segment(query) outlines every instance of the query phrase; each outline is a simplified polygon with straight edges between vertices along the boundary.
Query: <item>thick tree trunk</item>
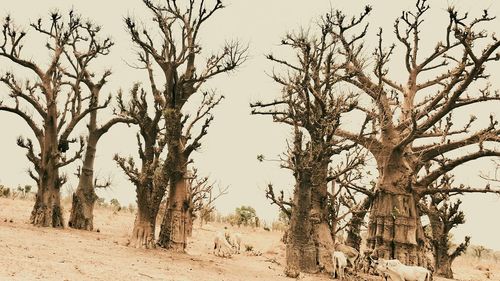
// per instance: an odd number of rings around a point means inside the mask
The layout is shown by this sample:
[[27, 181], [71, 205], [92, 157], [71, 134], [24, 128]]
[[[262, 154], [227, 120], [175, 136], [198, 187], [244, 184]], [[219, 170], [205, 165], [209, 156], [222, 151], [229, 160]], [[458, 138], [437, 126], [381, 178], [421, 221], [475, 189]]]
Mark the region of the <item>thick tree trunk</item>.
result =
[[60, 200], [60, 188], [62, 184], [62, 180], [59, 176], [59, 168], [58, 166], [60, 157], [58, 149], [57, 128], [57, 112], [54, 104], [48, 107], [48, 116], [44, 127], [45, 131], [41, 153], [41, 164], [37, 174], [39, 174], [38, 187], [35, 204], [31, 214], [30, 222], [35, 225], [40, 226], [49, 226], [59, 228], [64, 228], [64, 223]]
[[141, 183], [141, 185], [136, 187], [137, 203], [138, 208], [130, 242], [132, 247], [149, 249], [155, 247], [155, 236], [156, 222], [161, 202], [163, 198], [166, 183], [162, 180], [153, 180], [153, 175], [150, 170], [152, 163], [143, 163], [142, 174], [147, 175]]
[[188, 182], [186, 178], [189, 153], [186, 156], [185, 145], [185, 140], [182, 134], [182, 115], [179, 109], [169, 109], [164, 111], [164, 115], [167, 125], [167, 136], [166, 138], [168, 150], [167, 158], [164, 163], [163, 170], [164, 176], [168, 177], [169, 185], [169, 190], [165, 215], [163, 219], [157, 244], [161, 247], [173, 250], [179, 252], [184, 252], [187, 244], [187, 220], [188, 222], [190, 204], [188, 196]]
[[131, 247], [150, 249], [156, 247], [155, 241], [156, 219], [157, 221], [158, 214], [165, 189], [157, 186], [153, 188], [154, 184], [166, 184], [160, 182], [154, 183], [151, 179], [142, 186], [136, 187], [137, 197], [137, 205], [138, 207], [130, 242]]
[[[59, 183], [52, 183], [52, 184], [42, 181], [39, 187], [37, 192], [35, 204], [31, 214], [30, 222], [34, 225], [48, 227], [63, 228], [64, 224], [61, 205], [60, 202], [60, 191], [57, 185]], [[52, 178], [54, 175], [48, 176], [48, 178]], [[52, 174], [55, 172], [51, 171]]]
[[77, 229], [92, 231], [93, 229], [93, 216], [94, 204], [98, 197], [95, 192], [94, 181], [94, 162], [98, 138], [91, 133], [89, 137], [79, 180], [79, 183], [76, 191], [73, 195], [72, 207], [68, 226]]
[[362, 203], [359, 209], [354, 211], [350, 220], [348, 224], [347, 231], [347, 237], [346, 244], [351, 247], [355, 248], [356, 250], [360, 251], [361, 242], [362, 242], [361, 232], [361, 228], [366, 215], [371, 205], [373, 200], [371, 197], [367, 197]]
[[306, 173], [302, 173], [298, 181], [294, 190], [294, 206], [292, 212], [286, 245], [286, 265], [285, 274], [290, 277], [297, 277], [300, 272], [315, 273], [319, 271], [318, 267], [316, 247], [312, 236], [313, 228], [310, 217], [310, 213], [312, 205], [311, 198], [312, 193], [311, 184], [311, 175]]
[[435, 275], [451, 279], [453, 279], [452, 263], [453, 261], [449, 255], [448, 252], [448, 247], [441, 247], [435, 250], [434, 258], [435, 260], [434, 269], [435, 269], [434, 273]]
[[188, 218], [190, 215], [188, 211], [189, 205], [187, 193], [188, 193], [187, 186], [187, 181], [184, 176], [187, 173], [186, 162], [177, 167], [177, 171], [181, 171], [180, 173], [176, 171], [175, 175], [170, 178], [170, 186], [167, 209], [162, 223], [158, 241], [158, 245], [164, 248], [171, 249], [178, 252], [182, 252], [185, 250], [187, 243], [187, 230]]
[[452, 258], [448, 252], [449, 250], [449, 246], [448, 233], [445, 233], [445, 227], [440, 218], [438, 214], [439, 210], [434, 206], [432, 206], [428, 209], [431, 211], [427, 213], [429, 218], [432, 234], [432, 240], [431, 242], [433, 250], [434, 264], [433, 263], [435, 275], [443, 277], [453, 279], [453, 272], [451, 267], [453, 262]]
[[[412, 191], [413, 173], [412, 169], [410, 165], [411, 161], [405, 158], [404, 152], [391, 146], [388, 146], [376, 156], [379, 170], [379, 179], [377, 185], [377, 190], [374, 196], [369, 219], [367, 245], [369, 249], [373, 250], [373, 255], [381, 258], [390, 259], [398, 259], [403, 263], [409, 265], [422, 265], [425, 263], [424, 244], [425, 239], [419, 211], [417, 207], [418, 199]], [[389, 145], [393, 145], [389, 140], [385, 140]], [[397, 139], [393, 134], [392, 140]]]
[[333, 272], [333, 266], [331, 253], [334, 249], [334, 242], [332, 233], [328, 223], [329, 214], [328, 203], [328, 188], [327, 184], [328, 166], [328, 162], [321, 162], [313, 164], [312, 170], [313, 174], [312, 181], [312, 209], [310, 215], [310, 219], [312, 223], [313, 235], [313, 240], [316, 247], [317, 257], [317, 262], [320, 270], [328, 272]]
[[369, 225], [369, 230], [368, 247], [374, 250], [375, 255], [381, 258], [390, 259], [397, 259], [406, 264], [416, 264], [420, 265], [424, 263], [422, 254], [423, 234], [420, 218], [416, 206], [415, 197], [411, 194], [400, 193], [395, 194], [384, 191], [380, 191], [376, 196], [371, 213]]
[[158, 209], [151, 208], [151, 204], [145, 202], [141, 204], [138, 203], [139, 208], [138, 209], [135, 220], [131, 238], [130, 240], [130, 244], [132, 247], [149, 249], [155, 247], [155, 236], [156, 218]]
[[380, 190], [376, 193], [372, 207], [369, 224], [369, 236], [367, 242], [369, 247], [377, 257], [388, 259], [397, 259], [406, 264], [416, 264], [420, 265], [424, 263], [423, 246], [424, 236], [417, 205], [417, 200], [413, 194], [408, 191], [408, 177], [404, 175], [391, 174], [381, 179], [380, 185]]

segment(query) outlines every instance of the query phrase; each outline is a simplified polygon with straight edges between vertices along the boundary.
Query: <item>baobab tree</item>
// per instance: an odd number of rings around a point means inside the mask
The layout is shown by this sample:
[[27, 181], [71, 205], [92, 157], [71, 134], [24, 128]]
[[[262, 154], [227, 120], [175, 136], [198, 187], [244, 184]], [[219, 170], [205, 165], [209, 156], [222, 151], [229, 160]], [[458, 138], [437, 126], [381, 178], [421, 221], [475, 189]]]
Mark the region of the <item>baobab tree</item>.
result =
[[[210, 7], [203, 1], [192, 0], [187, 3], [187, 7], [179, 6], [177, 2], [172, 0], [167, 0], [162, 4], [155, 1], [143, 0], [144, 4], [153, 15], [153, 21], [157, 24], [158, 34], [148, 29], [139, 27], [132, 18], [126, 18], [125, 22], [133, 43], [146, 55], [150, 58], [146, 68], [155, 100], [158, 104], [162, 111], [165, 124], [165, 139], [167, 151], [167, 156], [162, 165], [162, 172], [164, 179], [164, 183], [169, 185], [166, 215], [163, 220], [158, 241], [159, 246], [177, 251], [184, 251], [186, 244], [186, 225], [189, 214], [187, 200], [188, 192], [186, 176], [191, 153], [201, 146], [201, 139], [207, 134], [207, 130], [213, 119], [211, 111], [224, 97], [201, 89], [205, 82], [219, 74], [233, 71], [245, 61], [247, 48], [242, 46], [239, 42], [232, 42], [226, 43], [221, 52], [209, 56], [204, 63], [198, 61], [202, 50], [199, 40], [199, 33], [205, 22], [225, 6], [218, 0]], [[196, 94], [203, 98], [194, 116], [184, 115], [183, 110], [188, 99]], [[162, 82], [157, 82], [153, 73], [158, 68], [162, 77]], [[197, 126], [201, 127], [199, 133], [193, 133]], [[156, 35], [161, 38], [156, 39]]]
[[[337, 41], [329, 35], [330, 26], [328, 22], [321, 22], [318, 34], [303, 32], [287, 34], [281, 42], [282, 47], [290, 48], [297, 57], [297, 61], [278, 58], [271, 54], [267, 55], [268, 59], [284, 69], [284, 75], [273, 72], [272, 77], [282, 88], [281, 97], [269, 102], [256, 102], [251, 105], [253, 115], [272, 115], [273, 121], [290, 125], [293, 129], [292, 140], [282, 166], [291, 170], [294, 175], [295, 183], [291, 208], [291, 215], [286, 248], [286, 258], [287, 266], [284, 272], [289, 276], [297, 276], [299, 272], [316, 272], [322, 269], [332, 272], [331, 254], [333, 247], [333, 240], [329, 225], [328, 194], [328, 182], [332, 180], [331, 158], [352, 147], [352, 145], [338, 140], [334, 134], [340, 123], [341, 114], [354, 110], [356, 103], [356, 96], [349, 93], [340, 93], [336, 86], [336, 72], [343, 67], [336, 62]], [[281, 207], [282, 211], [287, 213], [286, 208]]]
[[[367, 151], [360, 146], [357, 146], [343, 154], [340, 162], [335, 168], [333, 173], [334, 177], [334, 187], [337, 185], [337, 196], [332, 196], [332, 205], [336, 205], [331, 212], [336, 213], [332, 218], [332, 223], [338, 224], [336, 221], [346, 220], [341, 228], [332, 225], [332, 229], [337, 232], [341, 229], [347, 231], [347, 237], [343, 243], [356, 249], [359, 251], [361, 244], [361, 229], [364, 225], [366, 215], [370, 209], [374, 196], [374, 185], [371, 173], [366, 167], [368, 158]], [[332, 188], [332, 194], [336, 193]], [[343, 208], [343, 214], [339, 212]]]
[[[139, 131], [136, 136], [138, 145], [138, 150], [141, 164], [138, 168], [133, 157], [123, 157], [115, 154], [114, 159], [127, 176], [130, 181], [135, 185], [137, 200], [137, 212], [130, 242], [132, 246], [139, 248], [155, 248], [155, 236], [156, 218], [159, 210], [160, 204], [164, 196], [166, 188], [164, 181], [159, 169], [162, 163], [161, 155], [164, 149], [166, 143], [164, 137], [161, 132], [165, 130], [165, 126], [162, 116], [162, 109], [157, 101], [153, 100], [153, 110], [150, 110], [151, 105], [148, 104], [148, 93], [137, 84], [130, 90], [131, 97], [128, 103], [124, 102], [121, 92], [118, 96], [120, 114], [129, 118], [139, 127]], [[141, 56], [140, 56], [147, 65], [147, 55]]]
[[34, 75], [22, 82], [18, 75], [8, 72], [1, 76], [0, 80], [9, 90], [10, 103], [0, 101], [0, 111], [11, 112], [22, 118], [30, 128], [38, 145], [39, 153], [30, 138], [19, 138], [17, 144], [27, 150], [27, 157], [34, 167], [34, 171], [29, 170], [29, 174], [36, 182], [38, 188], [34, 207], [31, 215], [30, 222], [35, 225], [58, 227], [65, 227], [60, 202], [60, 189], [66, 181], [66, 177], [60, 174], [60, 169], [80, 158], [83, 152], [84, 141], [80, 138], [80, 147], [73, 156], [67, 157], [65, 153], [69, 148], [69, 143], [76, 142], [76, 139], [69, 139], [70, 135], [77, 124], [92, 112], [106, 106], [106, 102], [101, 105], [95, 103], [85, 104], [91, 97], [81, 95], [78, 84], [64, 76], [63, 61], [65, 49], [75, 43], [77, 30], [81, 27], [82, 23], [79, 17], [70, 12], [67, 18], [56, 12], [52, 12], [47, 22], [40, 19], [30, 25], [31, 29], [39, 35], [47, 39], [45, 45], [49, 52], [49, 62], [46, 66], [41, 62], [36, 62], [29, 57], [24, 55], [27, 33], [17, 27], [8, 15], [4, 20], [2, 26], [2, 35], [0, 39], [0, 57], [5, 58], [12, 66]]
[[[371, 59], [366, 58], [364, 39], [368, 29], [367, 18], [372, 8], [367, 6], [360, 16], [349, 19], [340, 11], [334, 11], [326, 17], [332, 26], [331, 35], [339, 40], [345, 61], [345, 70], [340, 78], [362, 94], [356, 112], [364, 115], [366, 119], [359, 131], [344, 127], [336, 131], [336, 135], [344, 137], [365, 147], [374, 157], [377, 163], [379, 175], [370, 215], [368, 245], [378, 257], [397, 258], [407, 264], [422, 263], [421, 253], [424, 237], [417, 204], [422, 196], [433, 193], [470, 192], [468, 188], [436, 189], [429, 186], [433, 181], [458, 166], [481, 157], [498, 156], [500, 152], [488, 145], [499, 140], [499, 129], [493, 115], [483, 128], [473, 130], [471, 124], [478, 119], [474, 116], [462, 126], [452, 117], [452, 113], [469, 108], [478, 103], [494, 104], [500, 98], [485, 82], [488, 77], [486, 70], [487, 66], [500, 59], [500, 54], [495, 54], [500, 44], [496, 38], [481, 27], [495, 19], [485, 10], [480, 17], [471, 19], [467, 14], [461, 15], [453, 8], [448, 8], [449, 23], [442, 28], [443, 40], [436, 43], [434, 49], [424, 56], [423, 45], [426, 41], [422, 30], [425, 14], [430, 9], [425, 0], [418, 0], [414, 11], [404, 11], [394, 24], [394, 33], [399, 44], [384, 48], [382, 28], [378, 33], [378, 43]], [[389, 64], [394, 62], [394, 51], [400, 45], [403, 52], [402, 67], [392, 63], [390, 69], [404, 69], [408, 76], [403, 82], [397, 82], [390, 77]], [[423, 166], [433, 162], [434, 171], [424, 176], [420, 176]], [[366, 71], [370, 62], [373, 66], [373, 72]], [[461, 149], [467, 145], [471, 149]]]
[[[99, 34], [102, 28], [89, 21], [86, 21], [77, 26], [71, 36], [71, 43], [63, 51], [69, 66], [61, 70], [64, 75], [73, 81], [74, 91], [81, 95], [85, 88], [87, 89], [90, 107], [97, 108], [99, 103], [101, 90], [104, 87], [111, 72], [110, 70], [105, 70], [97, 79], [93, 78], [97, 75], [90, 68], [91, 64], [99, 57], [108, 55], [114, 43], [108, 38], [100, 39]], [[98, 197], [95, 192], [96, 186], [106, 187], [109, 186], [109, 182], [99, 185], [94, 177], [94, 165], [98, 141], [114, 125], [120, 123], [131, 123], [135, 120], [116, 114], [105, 123], [99, 126], [97, 120], [98, 114], [98, 110], [93, 110], [89, 115], [89, 121], [87, 125], [88, 133], [85, 144], [85, 151], [82, 166], [78, 172], [79, 181], [76, 191], [72, 197], [72, 206], [68, 226], [78, 229], [93, 230], [93, 214], [94, 204]], [[109, 104], [111, 97], [110, 95], [105, 101], [103, 107]]]
[[[453, 202], [451, 199], [454, 194], [444, 193], [435, 193], [427, 197], [420, 204], [423, 214], [428, 215], [430, 229], [428, 237], [432, 247], [434, 262], [433, 267], [436, 275], [448, 278], [453, 278], [452, 263], [456, 258], [465, 252], [470, 243], [470, 237], [466, 236], [463, 242], [458, 245], [453, 249], [451, 249], [451, 230], [457, 226], [465, 223], [465, 214], [460, 208], [462, 201], [459, 199]], [[440, 179], [432, 184], [433, 188], [450, 189], [453, 183], [453, 177], [449, 175], [443, 175]]]
[[216, 190], [213, 188], [216, 186], [216, 182], [211, 182], [208, 177], [199, 177], [197, 168], [193, 168], [189, 174], [188, 181], [188, 187], [189, 215], [187, 225], [187, 230], [188, 236], [192, 235], [193, 220], [198, 217], [200, 221], [200, 225], [202, 225], [204, 220], [215, 210], [215, 201], [227, 193], [229, 186], [224, 187], [220, 187]]

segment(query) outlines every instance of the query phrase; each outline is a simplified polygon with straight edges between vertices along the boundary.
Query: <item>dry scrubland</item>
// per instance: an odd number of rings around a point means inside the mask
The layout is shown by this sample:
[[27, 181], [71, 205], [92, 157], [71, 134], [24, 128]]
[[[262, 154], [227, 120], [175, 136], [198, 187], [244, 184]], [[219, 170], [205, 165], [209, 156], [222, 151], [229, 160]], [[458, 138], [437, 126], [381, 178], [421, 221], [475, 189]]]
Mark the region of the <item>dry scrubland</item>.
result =
[[[173, 280], [177, 281], [192, 280], [200, 281], [265, 280], [294, 280], [283, 276], [284, 246], [280, 241], [281, 233], [265, 231], [261, 229], [243, 228], [236, 230], [244, 235], [244, 243], [252, 245], [261, 255], [243, 253], [230, 259], [217, 257], [212, 254], [212, 242], [215, 231], [223, 229], [224, 225], [211, 223], [201, 228], [196, 224], [185, 255], [157, 249], [151, 251], [126, 247], [135, 216], [128, 211], [116, 212], [106, 208], [97, 208], [95, 215], [95, 226], [100, 232], [92, 232], [80, 231], [67, 228], [62, 230], [34, 227], [27, 222], [33, 202], [25, 200], [0, 198], [0, 280], [159, 280]], [[457, 280], [500, 280], [500, 264], [490, 261], [479, 261], [468, 257], [457, 259], [454, 265]], [[300, 275], [299, 280], [332, 280], [326, 275]], [[68, 217], [69, 204], [65, 208], [65, 217]], [[369, 280], [381, 280], [381, 277], [373, 277]], [[441, 281], [449, 279], [434, 278]], [[365, 280], [369, 277], [359, 277]]]

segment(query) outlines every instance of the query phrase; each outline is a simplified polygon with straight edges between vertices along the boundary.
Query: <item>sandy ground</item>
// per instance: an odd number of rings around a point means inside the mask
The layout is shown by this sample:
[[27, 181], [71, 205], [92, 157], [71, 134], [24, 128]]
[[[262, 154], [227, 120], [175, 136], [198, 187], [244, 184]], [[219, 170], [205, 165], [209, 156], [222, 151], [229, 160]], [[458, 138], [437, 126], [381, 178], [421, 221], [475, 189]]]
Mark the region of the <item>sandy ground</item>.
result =
[[[109, 209], [97, 209], [95, 215], [95, 226], [100, 232], [79, 231], [67, 228], [62, 230], [34, 227], [27, 222], [33, 202], [0, 198], [0, 280], [166, 280], [179, 281], [190, 280], [203, 281], [270, 280], [274, 281], [293, 280], [284, 276], [283, 272], [284, 256], [284, 245], [280, 242], [281, 232], [268, 232], [261, 229], [242, 228], [235, 230], [243, 234], [244, 244], [250, 244], [263, 255], [257, 256], [244, 253], [234, 256], [230, 259], [217, 257], [212, 254], [213, 240], [216, 231], [221, 230], [225, 227], [219, 224], [209, 224], [202, 227], [195, 226], [186, 254], [179, 254], [159, 249], [149, 250], [136, 249], [126, 246], [135, 215], [125, 211], [114, 213]], [[493, 262], [476, 261], [469, 259], [458, 259], [454, 265], [457, 280], [500, 280], [500, 265]], [[310, 275], [304, 274], [298, 278], [305, 281], [316, 280], [333, 280], [328, 275]], [[490, 271], [476, 269], [477, 265], [489, 268]], [[67, 209], [64, 218], [70, 217]], [[435, 280], [443, 281], [447, 279], [435, 278]], [[489, 273], [490, 279], [485, 276]]]

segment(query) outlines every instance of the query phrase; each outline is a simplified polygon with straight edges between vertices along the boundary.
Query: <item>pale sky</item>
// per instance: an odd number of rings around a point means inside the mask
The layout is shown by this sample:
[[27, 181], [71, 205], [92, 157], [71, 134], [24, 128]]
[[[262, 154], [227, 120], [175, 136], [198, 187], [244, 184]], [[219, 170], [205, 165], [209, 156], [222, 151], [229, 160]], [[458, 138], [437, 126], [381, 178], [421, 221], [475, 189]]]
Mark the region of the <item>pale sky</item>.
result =
[[[277, 208], [269, 204], [264, 193], [267, 183], [272, 182], [277, 189], [291, 190], [293, 178], [290, 172], [280, 169], [277, 162], [258, 163], [255, 156], [262, 154], [269, 158], [275, 158], [284, 150], [285, 140], [289, 135], [289, 128], [274, 123], [268, 118], [250, 115], [249, 103], [259, 99], [270, 100], [279, 95], [279, 89], [265, 73], [270, 71], [273, 65], [264, 58], [264, 54], [271, 52], [278, 54], [281, 50], [278, 46], [281, 38], [286, 32], [313, 25], [318, 16], [322, 15], [332, 7], [343, 10], [349, 15], [358, 15], [366, 3], [375, 7], [370, 18], [368, 45], [374, 45], [374, 36], [380, 26], [384, 28], [388, 45], [396, 40], [392, 33], [394, 20], [403, 10], [414, 6], [415, 1], [363, 1], [333, 0], [329, 1], [277, 0], [226, 0], [227, 8], [220, 11], [208, 22], [202, 32], [202, 45], [206, 55], [216, 51], [226, 40], [237, 39], [249, 44], [250, 58], [236, 73], [221, 76], [208, 84], [207, 88], [213, 88], [227, 97], [214, 112], [215, 119], [200, 149], [193, 156], [201, 175], [208, 175], [222, 184], [230, 186], [229, 194], [220, 199], [216, 206], [220, 212], [227, 213], [244, 204], [255, 207], [259, 216], [269, 222], [277, 217]], [[131, 15], [151, 26], [150, 17], [140, 0], [101, 1], [95, 0], [43, 0], [39, 1], [23, 0], [10, 1], [0, 0], [0, 16], [11, 15], [18, 25], [26, 27], [39, 17], [46, 17], [49, 11], [56, 9], [65, 14], [72, 7], [79, 13], [103, 26], [103, 35], [110, 35], [116, 44], [107, 58], [101, 60], [97, 66], [110, 67], [113, 73], [103, 91], [115, 93], [121, 87], [125, 92], [143, 75], [143, 71], [131, 69], [126, 63], [134, 63], [132, 46], [124, 26], [123, 17]], [[95, 173], [102, 177], [111, 177], [113, 185], [110, 189], [97, 192], [107, 199], [116, 198], [124, 205], [135, 201], [135, 188], [111, 159], [114, 153], [137, 156], [135, 136], [136, 128], [114, 127], [98, 144]], [[498, 196], [467, 195], [462, 206], [468, 222], [454, 231], [455, 238], [461, 239], [466, 235], [472, 235], [472, 244], [481, 244], [500, 251], [500, 228], [491, 217], [500, 213], [500, 200]], [[0, 172], [0, 184], [11, 186], [34, 184], [26, 173], [28, 161], [25, 156], [25, 151], [15, 144], [18, 135], [29, 136], [28, 127], [16, 116], [1, 111], [0, 116], [0, 153], [2, 160]], [[427, 47], [432, 48], [439, 36], [435, 29], [442, 30], [447, 21], [446, 6], [451, 5], [479, 16], [484, 8], [488, 8], [491, 14], [500, 16], [500, 5], [492, 0], [460, 1], [435, 1], [430, 1], [431, 9], [425, 20], [425, 34], [433, 39]], [[460, 182], [473, 185], [484, 184], [477, 176], [480, 170], [493, 170], [490, 159], [483, 159], [454, 170]], [[28, 45], [26, 52], [34, 56], [47, 55], [42, 43], [32, 39], [33, 49]], [[476, 110], [487, 115], [492, 112], [500, 116], [499, 104], [479, 106]], [[490, 69], [493, 86], [499, 89], [500, 62]], [[0, 71], [12, 70], [0, 59]], [[75, 169], [73, 165], [65, 170], [71, 178]], [[499, 26], [497, 20], [488, 26], [490, 30]], [[74, 179], [68, 183], [68, 187], [77, 187]], [[4, 88], [0, 88], [0, 98], [5, 96]], [[77, 133], [85, 133], [84, 127], [80, 127]]]

